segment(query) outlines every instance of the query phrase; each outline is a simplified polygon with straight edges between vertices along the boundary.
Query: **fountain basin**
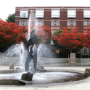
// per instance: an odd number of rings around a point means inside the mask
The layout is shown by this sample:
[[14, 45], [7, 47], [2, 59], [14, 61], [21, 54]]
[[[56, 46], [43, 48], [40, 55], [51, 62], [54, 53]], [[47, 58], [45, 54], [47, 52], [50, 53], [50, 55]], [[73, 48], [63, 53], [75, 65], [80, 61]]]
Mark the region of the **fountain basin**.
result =
[[77, 71], [73, 72], [75, 71], [70, 71], [56, 70], [46, 70], [46, 72], [37, 72], [37, 73], [33, 75], [33, 77], [32, 81], [29, 81], [21, 80], [21, 76], [23, 73], [27, 73], [26, 72], [16, 73], [11, 73], [7, 74], [3, 73], [5, 74], [0, 74], [0, 84], [3, 85], [39, 85], [37, 86], [41, 85], [54, 84], [55, 83], [56, 84], [60, 83], [64, 83], [72, 81], [78, 81], [76, 80], [86, 79], [83, 77], [83, 73], [81, 73]]

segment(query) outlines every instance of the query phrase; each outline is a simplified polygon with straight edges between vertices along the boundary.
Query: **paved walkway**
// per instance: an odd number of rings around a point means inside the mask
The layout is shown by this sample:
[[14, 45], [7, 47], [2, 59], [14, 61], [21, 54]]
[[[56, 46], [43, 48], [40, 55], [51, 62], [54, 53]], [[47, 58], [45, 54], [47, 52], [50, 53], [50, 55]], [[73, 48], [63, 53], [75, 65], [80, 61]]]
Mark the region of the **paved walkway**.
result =
[[[36, 86], [32, 86], [28, 85], [24, 86], [8, 85], [0, 85], [0, 90], [90, 90], [90, 77], [86, 78], [88, 79], [78, 81], [70, 82], [62, 84], [55, 84], [57, 85], [53, 84], [55, 85], [51, 84], [53, 85], [39, 86], [40, 87]], [[45, 67], [45, 69], [58, 69], [67, 70], [71, 70], [75, 71], [76, 70], [81, 71], [85, 71], [85, 68], [90, 68], [88, 67]], [[10, 68], [7, 66], [0, 66], [0, 70], [7, 70]]]

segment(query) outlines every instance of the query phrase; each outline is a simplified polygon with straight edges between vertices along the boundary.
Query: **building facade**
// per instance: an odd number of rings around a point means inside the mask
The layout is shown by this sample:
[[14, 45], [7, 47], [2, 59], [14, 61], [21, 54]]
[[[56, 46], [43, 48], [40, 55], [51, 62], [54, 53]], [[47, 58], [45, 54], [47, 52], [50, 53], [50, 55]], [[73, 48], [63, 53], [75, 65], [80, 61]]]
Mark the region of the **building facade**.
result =
[[53, 34], [55, 30], [63, 29], [63, 27], [71, 28], [78, 27], [80, 32], [83, 32], [81, 31], [86, 30], [87, 27], [88, 29], [90, 22], [90, 7], [16, 7], [15, 14], [15, 23], [18, 25], [22, 25], [27, 26], [28, 24], [28, 20], [32, 9], [33, 13], [33, 16], [32, 21], [33, 21], [32, 23], [36, 25], [45, 25], [51, 28], [51, 30], [52, 34]]

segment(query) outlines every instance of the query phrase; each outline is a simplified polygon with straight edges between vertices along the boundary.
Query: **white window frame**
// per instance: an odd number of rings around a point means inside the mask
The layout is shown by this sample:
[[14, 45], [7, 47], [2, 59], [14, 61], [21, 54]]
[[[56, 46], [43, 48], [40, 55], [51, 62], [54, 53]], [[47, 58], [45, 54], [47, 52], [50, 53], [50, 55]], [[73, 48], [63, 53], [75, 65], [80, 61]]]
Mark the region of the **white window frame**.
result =
[[73, 26], [76, 26], [76, 21], [73, 21]]
[[44, 10], [42, 9], [38, 9], [37, 8], [35, 17], [38, 18], [44, 18]]
[[54, 26], [55, 24], [55, 22], [53, 21], [51, 21], [51, 26]]
[[71, 25], [71, 21], [67, 21], [67, 26], [70, 26]]
[[68, 9], [67, 12], [67, 18], [76, 18], [76, 10], [74, 9]]
[[23, 26], [23, 21], [19, 21], [19, 25], [22, 26]]
[[85, 26], [87, 26], [87, 21], [84, 21], [83, 24]]
[[52, 9], [51, 12], [51, 18], [60, 18], [60, 9]]
[[90, 18], [90, 9], [84, 9], [83, 16], [84, 14], [84, 18]]
[[28, 25], [28, 21], [25, 21], [24, 24], [24, 26], [27, 26]]
[[56, 25], [59, 26], [60, 25], [60, 21], [56, 21]]
[[20, 18], [28, 18], [28, 9], [21, 9], [20, 12]]

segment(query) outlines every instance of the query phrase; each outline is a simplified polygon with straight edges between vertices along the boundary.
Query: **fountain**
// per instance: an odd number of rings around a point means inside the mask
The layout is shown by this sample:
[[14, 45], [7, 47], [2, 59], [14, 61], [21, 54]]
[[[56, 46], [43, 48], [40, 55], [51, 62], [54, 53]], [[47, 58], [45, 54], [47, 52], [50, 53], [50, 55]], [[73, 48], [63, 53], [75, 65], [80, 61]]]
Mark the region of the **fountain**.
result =
[[[35, 30], [34, 29], [31, 33], [31, 35], [29, 40], [28, 42], [25, 38], [24, 43], [24, 47], [27, 52], [27, 55], [25, 63], [25, 71], [29, 71], [29, 64], [32, 59], [34, 65], [32, 69], [33, 69], [33, 72], [31, 73], [35, 73], [36, 72], [36, 68], [37, 58], [37, 49], [35, 43], [36, 45], [36, 41], [37, 37], [35, 34]], [[35, 48], [36, 48], [36, 49], [35, 50]], [[34, 49], [34, 50], [33, 51], [33, 49]]]
[[[39, 45], [37, 43], [37, 36], [35, 34], [35, 28], [31, 33], [30, 35], [30, 31], [30, 24], [32, 20], [32, 16], [35, 16], [31, 14], [33, 14], [33, 7], [30, 14], [31, 15], [29, 21], [29, 29], [28, 33], [29, 33], [27, 36], [28, 36], [27, 39], [24, 40], [24, 43], [20, 44], [21, 45], [20, 48], [22, 49], [19, 49], [20, 51], [18, 55], [20, 56], [21, 55], [22, 60], [23, 58], [25, 68], [25, 72], [24, 69], [22, 72], [18, 72], [21, 70], [18, 71], [17, 69], [18, 73], [14, 72], [15, 73], [8, 73], [6, 74], [2, 72], [2, 74], [0, 74], [0, 84], [7, 85], [7, 84], [10, 85], [42, 85], [56, 83], [62, 83], [70, 81], [74, 81], [79, 80], [86, 78], [86, 77], [83, 76], [87, 76], [88, 78], [89, 74], [86, 75], [86, 73], [84, 74], [79, 72], [61, 70], [38, 70], [41, 72], [37, 72], [37, 54], [39, 49]], [[30, 66], [30, 61], [32, 61], [31, 72], [29, 68]], [[45, 49], [44, 47], [43, 45], [43, 49]], [[39, 52], [40, 54], [41, 49]], [[48, 53], [47, 50], [46, 52]]]

